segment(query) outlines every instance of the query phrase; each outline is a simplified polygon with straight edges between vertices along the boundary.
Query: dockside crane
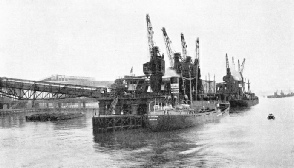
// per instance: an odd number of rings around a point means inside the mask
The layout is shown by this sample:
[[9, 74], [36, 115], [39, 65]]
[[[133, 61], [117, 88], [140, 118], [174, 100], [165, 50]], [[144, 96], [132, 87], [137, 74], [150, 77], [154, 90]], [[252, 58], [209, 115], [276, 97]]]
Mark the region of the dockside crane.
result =
[[245, 61], [245, 57], [240, 68], [240, 71], [239, 71], [242, 76], [242, 74], [244, 69]]
[[230, 69], [228, 57], [226, 52], [226, 67], [227, 75], [230, 75]]
[[199, 90], [201, 90], [202, 86], [202, 82], [200, 78], [201, 78], [200, 67], [200, 56], [199, 41], [199, 37], [197, 37], [196, 42], [196, 57], [194, 63], [195, 67], [196, 65], [195, 70], [196, 68], [195, 73], [195, 97], [197, 100], [197, 95]]
[[150, 57], [153, 57], [153, 49], [154, 45], [153, 36], [154, 33], [153, 28], [151, 23], [149, 14], [146, 15], [147, 28], [147, 32], [148, 42]]
[[147, 77], [148, 79], [150, 76], [150, 86], [152, 91], [157, 93], [160, 92], [161, 89], [162, 77], [164, 75], [165, 71], [165, 66], [164, 55], [162, 55], [160, 54], [158, 46], [155, 46], [155, 44], [153, 40], [153, 34], [154, 34], [150, 18], [150, 17], [147, 13], [146, 17], [147, 27], [147, 32], [148, 44], [150, 56], [150, 61], [143, 64], [143, 71], [144, 73]]
[[245, 86], [246, 80], [244, 83], [243, 78], [243, 73], [245, 62], [245, 57], [240, 67], [240, 63], [239, 66], [239, 72], [241, 76], [242, 80], [242, 89], [244, 93], [245, 90]]
[[[184, 37], [183, 33], [181, 33], [181, 40], [182, 50], [182, 54], [181, 61], [182, 63], [186, 61], [187, 55], [187, 45], [185, 40]], [[186, 95], [186, 84], [185, 80], [186, 79], [182, 80], [183, 86], [184, 95]], [[188, 67], [182, 66], [181, 67], [181, 75], [183, 78], [183, 74], [184, 72], [182, 71], [186, 71], [183, 69], [187, 69], [189, 72], [190, 67], [188, 70]]]
[[240, 63], [238, 58], [238, 72], [240, 72]]
[[235, 69], [234, 57], [232, 57], [232, 67], [234, 71]]
[[199, 37], [197, 37], [196, 42], [196, 58], [194, 63], [198, 65], [198, 67], [200, 62], [199, 57]]
[[185, 61], [187, 56], [187, 45], [185, 40], [184, 37], [183, 33], [181, 33], [181, 37], [182, 51], [182, 61]]
[[174, 51], [172, 49], [171, 45], [172, 43], [170, 39], [167, 34], [166, 29], [163, 27], [162, 29], [164, 40], [166, 46], [166, 50], [169, 58], [170, 63], [170, 67], [173, 68], [174, 68]]
[[197, 37], [196, 42], [196, 57], [194, 63], [195, 66], [196, 64], [196, 74], [200, 80], [201, 75], [200, 72], [200, 56], [199, 52], [200, 54], [199, 43], [199, 37]]

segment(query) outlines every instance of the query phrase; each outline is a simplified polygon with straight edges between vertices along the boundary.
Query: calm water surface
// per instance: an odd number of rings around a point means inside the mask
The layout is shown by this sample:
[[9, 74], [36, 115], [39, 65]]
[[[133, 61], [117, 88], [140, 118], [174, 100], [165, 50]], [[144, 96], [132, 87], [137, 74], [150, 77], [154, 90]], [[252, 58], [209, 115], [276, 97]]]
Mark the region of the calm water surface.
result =
[[[143, 129], [104, 134], [92, 134], [92, 112], [88, 112], [86, 116], [81, 118], [66, 121], [50, 122], [25, 122], [25, 114], [0, 115], [0, 167], [218, 167], [294, 167], [294, 98], [272, 99], [260, 98], [260, 104], [248, 109], [234, 110], [235, 113], [229, 115], [214, 123], [208, 123], [198, 127], [169, 132], [159, 133], [153, 133]], [[276, 120], [267, 120], [267, 114], [272, 113], [276, 116]]]

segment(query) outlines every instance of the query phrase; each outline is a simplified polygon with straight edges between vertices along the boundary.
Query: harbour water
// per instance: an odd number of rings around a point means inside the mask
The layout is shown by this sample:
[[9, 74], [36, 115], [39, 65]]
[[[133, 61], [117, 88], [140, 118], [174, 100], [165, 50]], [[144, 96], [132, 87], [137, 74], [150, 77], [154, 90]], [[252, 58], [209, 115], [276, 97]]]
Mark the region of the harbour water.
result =
[[[231, 114], [221, 119], [217, 122], [204, 124], [198, 127], [175, 131], [154, 133], [147, 130], [142, 129], [103, 134], [92, 134], [92, 128], [91, 118], [93, 114], [91, 111], [87, 112], [86, 116], [66, 121], [48, 122], [26, 122], [24, 113], [20, 114], [0, 115], [0, 167], [113, 167], [247, 167], [294, 167], [294, 97], [281, 99], [273, 99], [261, 98], [259, 104], [248, 109], [236, 110]], [[275, 120], [268, 120], [267, 115], [272, 112], [276, 118]]]

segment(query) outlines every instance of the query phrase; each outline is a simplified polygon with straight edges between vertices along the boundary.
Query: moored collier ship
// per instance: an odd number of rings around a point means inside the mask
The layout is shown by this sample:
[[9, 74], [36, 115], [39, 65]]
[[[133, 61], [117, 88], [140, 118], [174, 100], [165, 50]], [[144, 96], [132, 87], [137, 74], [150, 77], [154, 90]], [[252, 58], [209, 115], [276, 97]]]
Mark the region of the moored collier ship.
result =
[[[229, 114], [230, 104], [228, 103], [216, 102], [198, 101], [193, 103], [192, 107], [186, 104], [180, 105], [173, 107], [166, 105], [167, 106], [154, 105], [153, 110], [149, 111], [146, 120], [146, 127], [151, 130], [156, 132], [159, 131], [168, 131], [192, 127], [208, 122], [214, 122], [225, 116]], [[206, 109], [202, 105], [205, 103]]]
[[[259, 103], [259, 98], [255, 95], [256, 94], [251, 92], [250, 88], [250, 84], [249, 79], [247, 83], [246, 84], [246, 80], [243, 76], [243, 71], [245, 62], [245, 58], [243, 61], [242, 65], [240, 67], [239, 60], [238, 61], [238, 70], [239, 71], [235, 70], [234, 57], [232, 57], [232, 63], [230, 68], [228, 58], [227, 54], [226, 56], [226, 70], [227, 74], [223, 78], [224, 82], [220, 83], [217, 83], [216, 88], [216, 92], [219, 97], [220, 98], [229, 101], [232, 108], [239, 107], [248, 107], [253, 106]], [[245, 85], [247, 84], [248, 85], [247, 92]]]

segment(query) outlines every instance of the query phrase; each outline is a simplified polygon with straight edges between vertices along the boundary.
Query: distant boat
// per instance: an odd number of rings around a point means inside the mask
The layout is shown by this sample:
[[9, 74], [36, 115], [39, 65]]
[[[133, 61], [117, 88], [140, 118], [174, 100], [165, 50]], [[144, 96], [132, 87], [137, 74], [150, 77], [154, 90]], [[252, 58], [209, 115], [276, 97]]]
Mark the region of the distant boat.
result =
[[274, 92], [274, 95], [270, 95], [266, 97], [268, 98], [281, 98], [290, 97], [294, 96], [294, 93], [292, 92], [288, 92], [290, 93], [286, 94], [281, 90], [280, 94], [278, 94], [278, 91]]
[[274, 120], [275, 118], [276, 117], [272, 114], [269, 114], [268, 116], [268, 120], [272, 120], [270, 119]]

